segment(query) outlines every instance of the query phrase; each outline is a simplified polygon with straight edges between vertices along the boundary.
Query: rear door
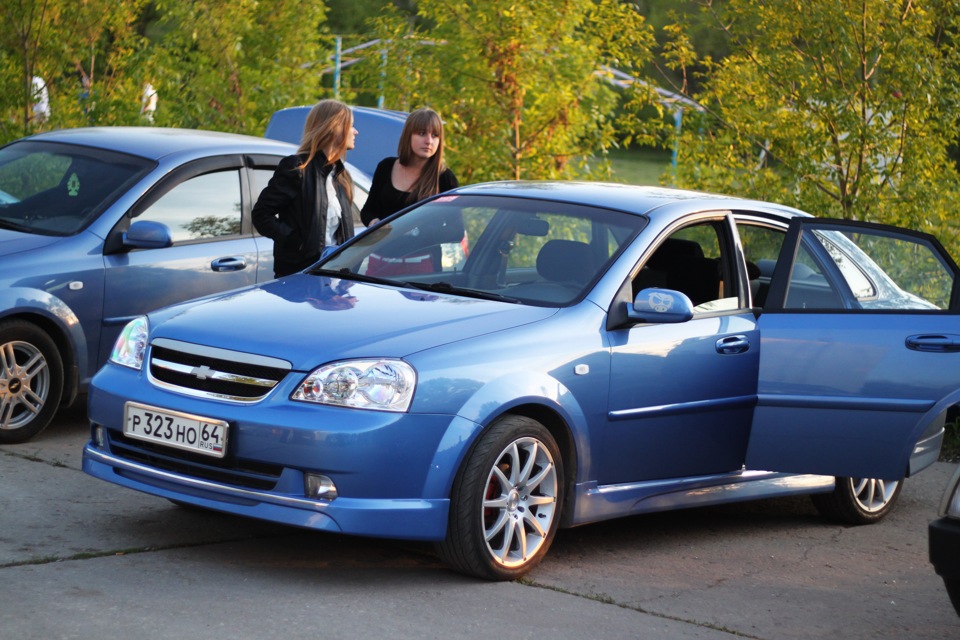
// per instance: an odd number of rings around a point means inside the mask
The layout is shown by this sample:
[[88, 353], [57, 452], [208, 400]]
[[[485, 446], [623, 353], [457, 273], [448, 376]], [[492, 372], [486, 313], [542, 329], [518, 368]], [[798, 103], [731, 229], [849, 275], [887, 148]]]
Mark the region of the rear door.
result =
[[747, 453], [747, 468], [841, 476], [897, 479], [906, 475], [916, 442], [960, 396], [960, 323], [958, 319], [958, 272], [956, 264], [932, 236], [881, 225], [814, 219], [793, 219], [775, 268], [766, 303], [758, 322], [761, 338], [758, 398]]

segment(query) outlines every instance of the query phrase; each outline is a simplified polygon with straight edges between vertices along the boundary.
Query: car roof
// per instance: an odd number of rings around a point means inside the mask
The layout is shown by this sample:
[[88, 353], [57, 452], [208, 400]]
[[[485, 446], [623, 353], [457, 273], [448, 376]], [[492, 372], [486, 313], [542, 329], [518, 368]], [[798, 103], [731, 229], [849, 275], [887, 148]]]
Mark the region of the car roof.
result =
[[260, 153], [286, 156], [296, 152], [296, 147], [279, 141], [245, 135], [210, 131], [156, 127], [87, 127], [89, 128], [62, 129], [31, 136], [25, 140], [65, 143], [108, 149], [157, 161], [172, 155], [203, 156], [237, 153], [250, 154]]
[[678, 209], [700, 210], [717, 209], [747, 209], [772, 213], [787, 217], [810, 215], [800, 210], [775, 203], [752, 200], [733, 196], [656, 186], [641, 186], [617, 183], [574, 181], [502, 181], [477, 184], [457, 188], [456, 193], [544, 199], [576, 204], [600, 207], [643, 215], [654, 215], [658, 209], [670, 215]]

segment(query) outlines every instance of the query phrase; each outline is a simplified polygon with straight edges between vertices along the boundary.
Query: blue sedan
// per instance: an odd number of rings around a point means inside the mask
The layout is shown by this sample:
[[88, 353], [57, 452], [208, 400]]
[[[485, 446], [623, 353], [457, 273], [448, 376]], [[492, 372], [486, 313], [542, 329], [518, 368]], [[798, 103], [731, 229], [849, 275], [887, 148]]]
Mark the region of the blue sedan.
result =
[[879, 521], [892, 509], [905, 479], [938, 459], [946, 411], [960, 400], [960, 290], [957, 265], [933, 237], [886, 226], [818, 219], [779, 205], [683, 191], [587, 183], [509, 182], [462, 187], [397, 214], [353, 239], [304, 273], [138, 316], [127, 324], [90, 388], [91, 433], [82, 468], [95, 477], [183, 504], [331, 532], [434, 541], [442, 558], [457, 571], [495, 581], [523, 576], [545, 556], [557, 529], [628, 515], [775, 496], [809, 494], [823, 515], [857, 525]]
[[[260, 138], [209, 132], [151, 128], [90, 128], [57, 131], [29, 137], [0, 148], [0, 443], [22, 442], [44, 430], [61, 404], [69, 404], [86, 389], [95, 371], [105, 362], [122, 327], [133, 318], [160, 306], [272, 279], [272, 241], [256, 234], [250, 220], [251, 207], [281, 158], [296, 151], [295, 145]], [[352, 171], [362, 203], [370, 182], [361, 172]]]

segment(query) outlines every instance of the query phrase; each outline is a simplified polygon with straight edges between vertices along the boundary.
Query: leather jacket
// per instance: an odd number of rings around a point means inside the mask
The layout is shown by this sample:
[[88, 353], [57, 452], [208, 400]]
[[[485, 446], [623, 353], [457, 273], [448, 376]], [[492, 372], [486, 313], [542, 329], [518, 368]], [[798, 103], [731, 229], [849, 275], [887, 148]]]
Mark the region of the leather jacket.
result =
[[282, 159], [267, 185], [261, 193], [252, 211], [252, 221], [258, 232], [274, 241], [275, 271], [278, 264], [307, 266], [319, 258], [325, 245], [327, 217], [327, 195], [325, 180], [330, 171], [334, 172], [334, 185], [342, 212], [340, 225], [335, 235], [338, 245], [354, 235], [352, 204], [348, 193], [335, 178], [346, 170], [340, 160], [330, 166], [322, 153], [318, 153], [310, 164], [300, 170], [306, 155], [293, 155]]

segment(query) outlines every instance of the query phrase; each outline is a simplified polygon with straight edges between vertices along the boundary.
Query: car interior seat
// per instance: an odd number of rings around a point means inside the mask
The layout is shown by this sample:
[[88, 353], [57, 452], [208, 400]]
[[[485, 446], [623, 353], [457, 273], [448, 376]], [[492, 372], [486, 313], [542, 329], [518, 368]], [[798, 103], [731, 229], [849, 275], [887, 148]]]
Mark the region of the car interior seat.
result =
[[668, 238], [655, 252], [646, 265], [652, 272], [662, 274], [662, 286], [680, 291], [688, 296], [695, 306], [720, 297], [720, 274], [718, 261], [704, 256], [701, 246], [696, 241], [674, 238]]

